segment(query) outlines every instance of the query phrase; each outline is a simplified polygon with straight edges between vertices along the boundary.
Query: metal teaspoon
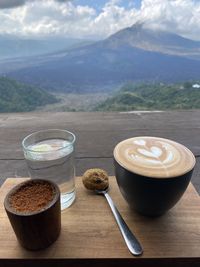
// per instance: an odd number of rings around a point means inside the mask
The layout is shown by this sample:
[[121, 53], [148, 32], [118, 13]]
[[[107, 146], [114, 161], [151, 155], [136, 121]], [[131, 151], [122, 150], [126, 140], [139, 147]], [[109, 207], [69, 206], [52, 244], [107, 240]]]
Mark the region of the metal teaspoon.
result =
[[111, 198], [107, 192], [108, 192], [108, 188], [104, 190], [94, 190], [99, 194], [100, 194], [104, 195], [112, 211], [117, 223], [122, 235], [129, 250], [133, 255], [138, 256], [142, 254], [143, 252], [143, 250], [139, 242], [127, 225], [119, 212]]

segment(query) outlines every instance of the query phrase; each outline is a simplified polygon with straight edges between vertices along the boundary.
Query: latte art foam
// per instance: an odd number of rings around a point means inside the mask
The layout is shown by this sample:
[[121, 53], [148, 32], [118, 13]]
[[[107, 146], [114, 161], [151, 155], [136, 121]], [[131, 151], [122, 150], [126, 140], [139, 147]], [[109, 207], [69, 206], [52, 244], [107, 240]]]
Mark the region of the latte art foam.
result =
[[173, 141], [166, 139], [154, 137], [136, 137], [125, 140], [121, 142], [115, 147], [114, 154], [115, 159], [122, 167], [138, 174], [150, 177], [160, 178], [164, 178], [175, 177], [183, 174], [189, 171], [194, 167], [195, 163], [195, 158], [191, 151], [182, 145]]

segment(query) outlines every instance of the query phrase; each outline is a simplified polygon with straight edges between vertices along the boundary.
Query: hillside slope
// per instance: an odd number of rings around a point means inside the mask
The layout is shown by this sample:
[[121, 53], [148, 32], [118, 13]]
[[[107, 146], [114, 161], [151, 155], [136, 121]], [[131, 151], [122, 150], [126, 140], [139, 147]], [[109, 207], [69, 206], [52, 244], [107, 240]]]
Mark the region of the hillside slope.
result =
[[99, 111], [120, 111], [143, 110], [155, 110], [178, 109], [200, 109], [200, 88], [193, 88], [191, 83], [188, 82], [184, 84], [173, 84], [169, 85], [163, 84], [142, 84], [140, 85], [128, 84], [122, 87], [114, 96], [110, 98], [98, 105], [96, 107], [94, 110]]
[[21, 83], [11, 79], [3, 77], [0, 77], [0, 112], [18, 112], [31, 111], [35, 109], [36, 107], [48, 104], [54, 103], [58, 101], [53, 95], [36, 87]]

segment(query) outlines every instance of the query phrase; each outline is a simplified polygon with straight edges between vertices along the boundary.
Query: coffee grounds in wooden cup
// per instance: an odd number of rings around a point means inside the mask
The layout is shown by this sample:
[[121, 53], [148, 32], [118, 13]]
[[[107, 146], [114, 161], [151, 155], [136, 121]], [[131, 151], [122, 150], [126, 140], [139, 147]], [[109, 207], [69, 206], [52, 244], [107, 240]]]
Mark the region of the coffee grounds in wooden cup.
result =
[[4, 201], [4, 205], [11, 224], [19, 242], [22, 246], [28, 249], [32, 250], [36, 250], [40, 249], [45, 248], [51, 244], [56, 240], [59, 235], [61, 226], [61, 219], [60, 196], [60, 191], [57, 185], [51, 181], [38, 179], [33, 179], [26, 182], [20, 184], [13, 188], [7, 195]]

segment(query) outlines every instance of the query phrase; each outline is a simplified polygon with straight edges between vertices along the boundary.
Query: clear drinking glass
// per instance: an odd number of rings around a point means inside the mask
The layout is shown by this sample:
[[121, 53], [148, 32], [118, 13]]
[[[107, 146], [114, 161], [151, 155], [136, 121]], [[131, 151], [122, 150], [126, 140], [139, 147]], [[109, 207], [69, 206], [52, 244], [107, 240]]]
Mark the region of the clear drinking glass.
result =
[[75, 135], [69, 131], [56, 129], [50, 129], [33, 133], [24, 138], [22, 142], [23, 149], [30, 177], [33, 178], [46, 179], [51, 180], [57, 183], [61, 191], [61, 208], [62, 210], [70, 206], [74, 202], [75, 198], [75, 183], [74, 179], [75, 175], [75, 162], [74, 155]]

